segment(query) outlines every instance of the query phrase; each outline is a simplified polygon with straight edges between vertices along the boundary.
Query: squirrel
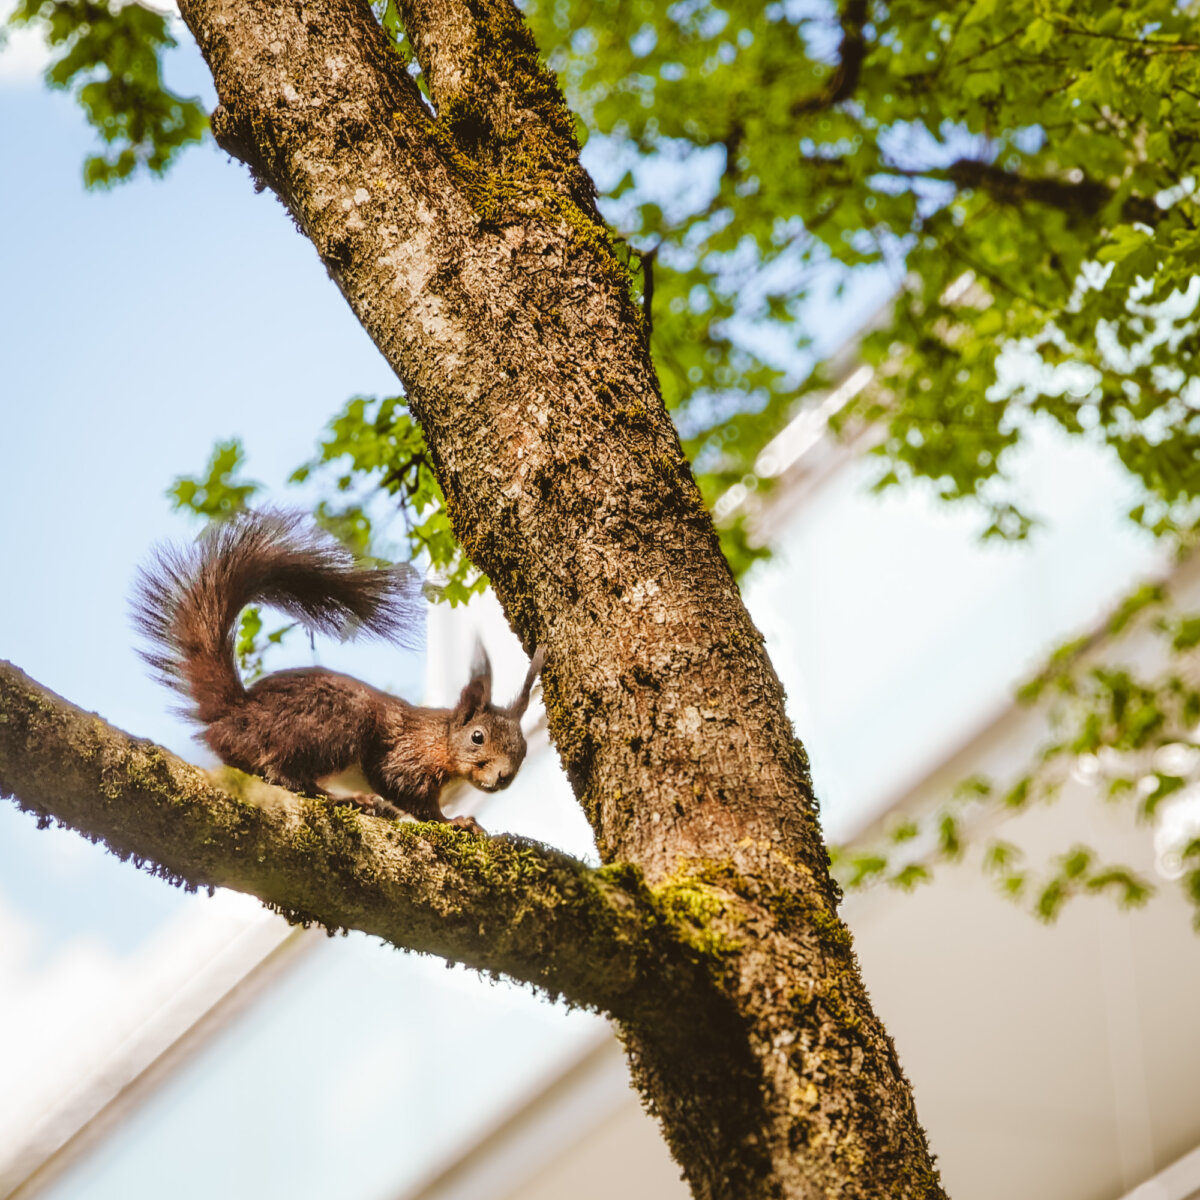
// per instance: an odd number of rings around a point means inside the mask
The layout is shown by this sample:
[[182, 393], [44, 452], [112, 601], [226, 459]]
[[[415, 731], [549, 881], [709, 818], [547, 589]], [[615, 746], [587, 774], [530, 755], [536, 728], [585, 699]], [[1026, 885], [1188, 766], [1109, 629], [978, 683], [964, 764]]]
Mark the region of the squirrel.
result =
[[[445, 817], [438, 800], [444, 784], [460, 778], [489, 793], [510, 785], [527, 753], [520, 722], [546, 654], [537, 648], [518, 697], [505, 708], [491, 703], [491, 667], [480, 643], [469, 681], [452, 709], [418, 707], [345, 674], [315, 667], [277, 671], [245, 687], [235, 663], [234, 638], [238, 614], [255, 601], [285, 610], [310, 629], [350, 636], [363, 633], [410, 644], [419, 621], [420, 581], [412, 567], [360, 567], [337, 541], [307, 526], [302, 513], [248, 510], [209, 527], [191, 548], [161, 547], [139, 574], [134, 597], [134, 621], [153, 646], [141, 653], [162, 681], [189, 696], [195, 706], [187, 714], [206, 727], [201, 737], [224, 763], [297, 793], [348, 802], [385, 817], [410, 816], [484, 832], [472, 816]], [[326, 788], [347, 772], [364, 778], [372, 791], [332, 797]]]

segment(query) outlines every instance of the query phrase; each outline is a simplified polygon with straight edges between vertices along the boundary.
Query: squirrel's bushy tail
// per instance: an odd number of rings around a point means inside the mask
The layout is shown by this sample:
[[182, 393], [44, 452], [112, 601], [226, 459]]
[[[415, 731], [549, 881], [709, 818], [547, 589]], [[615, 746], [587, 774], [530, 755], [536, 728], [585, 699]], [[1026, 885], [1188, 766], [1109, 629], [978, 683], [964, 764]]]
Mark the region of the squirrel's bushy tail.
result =
[[256, 602], [283, 610], [311, 629], [345, 636], [367, 633], [408, 645], [420, 640], [420, 581], [412, 567], [372, 568], [359, 566], [338, 542], [312, 526], [302, 513], [249, 510], [210, 527], [190, 548], [160, 547], [153, 561], [139, 572], [134, 599], [135, 622], [153, 645], [141, 654], [165, 682], [193, 698], [196, 719], [209, 724], [242, 701], [246, 692], [236, 667], [234, 645], [237, 619], [243, 607]]

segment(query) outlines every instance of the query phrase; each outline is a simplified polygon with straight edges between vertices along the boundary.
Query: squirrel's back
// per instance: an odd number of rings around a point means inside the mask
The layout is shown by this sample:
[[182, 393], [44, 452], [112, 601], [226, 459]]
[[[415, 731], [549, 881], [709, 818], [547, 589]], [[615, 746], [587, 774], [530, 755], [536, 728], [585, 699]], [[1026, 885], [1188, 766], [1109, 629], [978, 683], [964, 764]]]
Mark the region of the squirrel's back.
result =
[[153, 645], [143, 656], [165, 682], [192, 697], [196, 719], [208, 725], [242, 702], [247, 693], [235, 665], [235, 624], [242, 608], [256, 602], [283, 610], [311, 629], [346, 636], [367, 633], [404, 644], [417, 640], [421, 620], [420, 587], [416, 572], [408, 567], [380, 568], [360, 567], [339, 543], [310, 524], [303, 514], [271, 510], [241, 513], [208, 528], [190, 548], [162, 547], [138, 576], [134, 599], [135, 622]]

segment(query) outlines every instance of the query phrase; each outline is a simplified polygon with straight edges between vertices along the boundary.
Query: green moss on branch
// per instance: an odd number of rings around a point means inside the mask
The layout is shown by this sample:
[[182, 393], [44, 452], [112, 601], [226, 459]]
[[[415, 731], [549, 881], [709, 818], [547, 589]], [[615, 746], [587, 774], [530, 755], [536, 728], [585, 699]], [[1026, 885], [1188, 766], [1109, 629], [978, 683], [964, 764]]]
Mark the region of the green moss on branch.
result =
[[692, 958], [671, 933], [639, 879], [596, 870], [544, 845], [515, 837], [480, 837], [447, 825], [387, 822], [322, 799], [302, 798], [227, 769], [208, 775], [152, 743], [130, 737], [45, 690], [10, 664], [0, 663], [0, 791], [45, 823], [58, 821], [173, 883], [190, 888], [223, 886], [252, 893], [293, 921], [364, 930], [400, 947], [435, 954], [527, 982], [571, 1002], [645, 1020], [662, 995], [677, 990]]

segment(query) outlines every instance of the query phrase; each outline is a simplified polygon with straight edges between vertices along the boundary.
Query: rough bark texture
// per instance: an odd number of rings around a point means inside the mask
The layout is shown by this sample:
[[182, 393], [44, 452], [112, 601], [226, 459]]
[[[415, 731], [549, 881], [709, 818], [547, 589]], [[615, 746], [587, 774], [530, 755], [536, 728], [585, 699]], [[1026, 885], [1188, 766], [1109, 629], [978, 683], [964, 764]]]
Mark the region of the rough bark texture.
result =
[[[415, 0], [400, 6], [437, 110], [434, 116], [364, 0], [182, 0], [182, 12], [212, 69], [221, 102], [213, 121], [220, 142], [280, 196], [401, 380], [423, 426], [456, 530], [474, 561], [487, 572], [526, 649], [546, 645], [545, 694], [552, 736], [608, 863], [634, 864], [626, 888], [643, 940], [587, 944], [602, 968], [660, 988], [669, 1001], [631, 1010], [606, 994], [571, 993], [618, 1015], [639, 1085], [698, 1198], [923, 1196], [941, 1194], [910, 1094], [890, 1041], [869, 1007], [827, 870], [804, 754], [786, 719], [781, 689], [722, 556], [657, 387], [639, 314], [579, 163], [570, 118], [515, 9], [501, 0]], [[354, 910], [336, 906], [337, 862], [324, 858], [334, 882], [302, 904], [272, 891], [274, 902], [362, 928]], [[217, 859], [207, 854], [197, 875], [185, 855], [163, 865], [194, 882], [211, 882]], [[482, 940], [472, 943], [472, 960], [533, 979], [534, 965], [487, 961]], [[59, 815], [43, 783], [39, 800], [26, 802]], [[347, 878], [361, 911], [369, 885]], [[386, 833], [400, 845], [429, 835]], [[450, 832], [436, 846], [463, 846]]]

